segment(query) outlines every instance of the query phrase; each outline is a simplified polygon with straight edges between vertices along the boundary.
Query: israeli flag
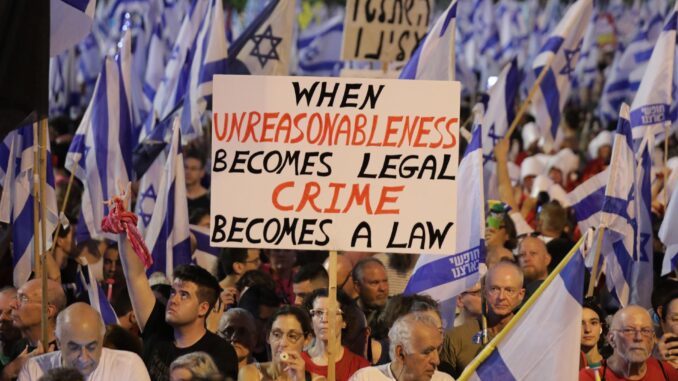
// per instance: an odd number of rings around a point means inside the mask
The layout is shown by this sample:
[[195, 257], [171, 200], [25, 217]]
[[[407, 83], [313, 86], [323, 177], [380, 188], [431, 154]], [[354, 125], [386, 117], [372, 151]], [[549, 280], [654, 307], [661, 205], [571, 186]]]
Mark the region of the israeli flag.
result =
[[628, 78], [629, 74], [623, 69], [622, 58], [624, 52], [624, 48], [622, 44], [618, 44], [617, 49], [612, 64], [608, 70], [599, 103], [599, 115], [606, 123], [618, 119], [618, 113], [622, 103], [626, 102], [628, 95], [629, 82]]
[[664, 256], [661, 275], [665, 275], [669, 273], [674, 269], [678, 268], [678, 236], [676, 233], [678, 230], [678, 186], [676, 186], [673, 191], [672, 195], [666, 210], [658, 235], [662, 243], [666, 246], [666, 250]]
[[196, 243], [196, 248], [192, 256], [192, 262], [204, 268], [214, 275], [216, 276], [216, 272], [219, 260], [220, 249], [215, 247], [210, 247], [210, 233], [209, 228], [196, 225], [190, 225], [189, 228], [191, 233], [195, 239]]
[[82, 40], [91, 30], [96, 6], [96, 0], [50, 0], [50, 56], [53, 57], [72, 47]]
[[96, 279], [93, 271], [89, 265], [78, 265], [78, 276], [76, 279], [76, 286], [79, 291], [88, 293], [89, 303], [101, 316], [105, 325], [114, 324], [120, 324], [116, 313], [107, 298], [106, 294]]
[[402, 70], [399, 79], [405, 79], [436, 80], [454, 80], [455, 76], [455, 23], [457, 8], [457, 0], [453, 0], [444, 13], [439, 17], [428, 34], [424, 38], [415, 52]]
[[590, 89], [593, 85], [597, 75], [598, 70], [599, 50], [597, 42], [598, 32], [597, 26], [598, 26], [599, 11], [595, 8], [590, 22], [584, 35], [579, 62], [576, 69], [577, 77], [577, 84], [579, 88], [585, 88]]
[[492, 0], [478, 0], [477, 7], [479, 8], [475, 14], [474, 23], [474, 41], [477, 48], [477, 52], [470, 53], [478, 56], [478, 67], [482, 72], [481, 83], [485, 83], [489, 75], [494, 75], [498, 70], [494, 58], [500, 47], [500, 37], [495, 17], [493, 2]]
[[153, 259], [153, 265], [147, 270], [148, 274], [159, 271], [171, 277], [174, 267], [191, 262], [188, 213], [183, 157], [181, 146], [179, 119], [175, 119], [169, 152], [158, 187], [158, 193], [153, 214], [146, 232], [145, 241]]
[[548, 70], [539, 86], [540, 86], [533, 99], [532, 108], [538, 125], [542, 131], [542, 136], [550, 142], [557, 142], [558, 129], [561, 117], [561, 112], [567, 100], [575, 77], [574, 73], [576, 68], [583, 42], [583, 35], [590, 21], [593, 7], [592, 0], [576, 0], [570, 7], [535, 59], [533, 66], [534, 76], [538, 77], [542, 70]]
[[311, 27], [300, 33], [297, 41], [298, 63], [297, 74], [301, 75], [322, 76], [338, 76], [345, 63], [340, 58], [343, 34], [343, 25], [344, 15], [342, 11], [330, 19], [319, 25]]
[[518, 63], [522, 66], [526, 60], [528, 36], [529, 35], [525, 21], [522, 15], [521, 4], [513, 0], [505, 0], [500, 2], [497, 8], [497, 18], [499, 21], [499, 30], [500, 48], [494, 59], [501, 63], [505, 63], [514, 57], [518, 57]]
[[[647, 235], [647, 228], [639, 229], [647, 224], [646, 196], [645, 178], [649, 180], [646, 174], [640, 171], [645, 164], [643, 159], [639, 168], [634, 152], [628, 105], [623, 104], [620, 112], [619, 121], [615, 135], [608, 180], [601, 215], [601, 227], [605, 227], [602, 252], [605, 258], [608, 289], [614, 294], [622, 305], [634, 304], [649, 305], [649, 294], [652, 290], [651, 257], [647, 244], [651, 242], [651, 235]], [[648, 281], [641, 278], [646, 275], [649, 268], [650, 274]], [[648, 290], [642, 290], [647, 286], [647, 282], [651, 282]]]
[[135, 173], [140, 177], [137, 198], [135, 206], [135, 213], [139, 216], [137, 227], [142, 237], [146, 237], [146, 231], [150, 223], [156, 203], [161, 179], [167, 158], [168, 147], [171, 142], [172, 132], [172, 119], [168, 119], [163, 121], [153, 128], [150, 135], [142, 142], [137, 147], [134, 152], [134, 163]]
[[588, 179], [566, 195], [570, 203], [570, 207], [574, 210], [576, 218], [580, 231], [584, 232], [591, 228], [597, 228], [600, 224], [600, 218], [602, 211], [602, 207], [605, 196], [605, 190], [609, 177], [609, 167], [603, 171]]
[[114, 240], [114, 236], [101, 230], [101, 222], [104, 216], [108, 214], [108, 207], [103, 203], [119, 193], [118, 184], [124, 184], [132, 180], [132, 149], [135, 144], [128, 103], [119, 61], [106, 58], [103, 69], [96, 84], [94, 95], [86, 111], [70, 146], [66, 159], [65, 167], [75, 172], [75, 176], [84, 184], [82, 199], [81, 216], [76, 229], [76, 242], [82, 242], [90, 238], [107, 238]]
[[197, 36], [209, 5], [208, 1], [197, 1], [192, 4], [191, 8], [184, 18], [178, 35], [171, 52], [169, 60], [166, 65], [163, 77], [156, 91], [152, 108], [148, 115], [143, 128], [139, 136], [139, 141], [143, 141], [148, 136], [156, 118], [163, 120], [176, 111], [177, 107], [182, 105], [190, 74], [189, 70], [192, 59], [191, 49]]
[[496, 171], [496, 159], [494, 156], [494, 147], [505, 135], [515, 116], [515, 101], [519, 86], [521, 75], [518, 65], [518, 61], [515, 57], [503, 68], [496, 82], [489, 91], [489, 99], [486, 111], [484, 117], [484, 125], [482, 137], [483, 156], [483, 160], [485, 180], [485, 195], [487, 199], [499, 199], [498, 188], [498, 183]]
[[456, 254], [446, 256], [420, 255], [403, 294], [425, 294], [430, 296], [440, 303], [441, 313], [451, 311], [451, 314], [442, 313], [444, 320], [449, 317], [450, 321], [445, 320], [443, 325], [451, 327], [453, 323], [455, 301], [455, 297], [472, 286], [479, 281], [481, 264], [485, 262], [485, 246], [484, 242], [485, 230], [485, 202], [483, 194], [482, 116], [482, 112], [476, 112], [476, 125], [469, 144], [459, 166], [458, 178], [465, 180], [459, 182], [459, 187], [457, 191], [457, 212], [456, 221], [464, 221], [456, 225], [457, 231]]
[[153, 30], [148, 47], [148, 54], [147, 65], [144, 77], [142, 89], [144, 97], [143, 103], [150, 114], [152, 109], [152, 105], [156, 95], [157, 90], [163, 78], [165, 68], [169, 57], [171, 46], [168, 48], [166, 43], [163, 39], [162, 33], [163, 23], [157, 22]]
[[[34, 154], [38, 148], [32, 125], [27, 125], [9, 133], [0, 146], [0, 165], [2, 169], [2, 176], [0, 180], [3, 190], [0, 202], [0, 221], [12, 224], [12, 238], [13, 248], [12, 252], [13, 280], [16, 287], [21, 287], [29, 278], [34, 265], [34, 245], [36, 241], [34, 237], [34, 176], [39, 176], [35, 171]], [[52, 244], [52, 235], [58, 220], [58, 212], [54, 184], [54, 174], [50, 160], [51, 154], [48, 146], [46, 168], [46, 224], [47, 230], [46, 245], [48, 249]]]
[[[578, 380], [579, 368], [582, 308], [584, 288], [584, 259], [580, 249], [582, 240], [545, 281], [511, 321], [515, 326], [509, 327], [492, 341], [480, 355], [482, 363], [474, 370], [472, 362], [460, 378], [476, 381], [509, 381], [574, 380]], [[490, 351], [488, 358], [482, 355]], [[464, 378], [472, 371], [470, 377]]]
[[181, 124], [182, 135], [187, 142], [203, 134], [201, 119], [212, 99], [212, 77], [216, 74], [224, 74], [226, 70], [226, 61], [228, 45], [226, 38], [223, 5], [221, 0], [211, 0], [209, 7], [192, 48], [192, 54], [188, 80], [184, 94], [184, 103]]
[[293, 44], [293, 29], [295, 13], [295, 0], [272, 0], [234, 42], [230, 47], [228, 52], [227, 69], [227, 74], [278, 75], [288, 75], [290, 70], [290, 56]]
[[676, 121], [675, 108], [674, 102], [678, 94], [677, 80], [675, 60], [676, 50], [676, 34], [678, 2], [669, 17], [657, 41], [646, 70], [632, 104], [630, 118], [634, 139], [638, 140], [643, 138], [647, 129], [651, 130], [655, 135], [664, 131], [664, 125]]

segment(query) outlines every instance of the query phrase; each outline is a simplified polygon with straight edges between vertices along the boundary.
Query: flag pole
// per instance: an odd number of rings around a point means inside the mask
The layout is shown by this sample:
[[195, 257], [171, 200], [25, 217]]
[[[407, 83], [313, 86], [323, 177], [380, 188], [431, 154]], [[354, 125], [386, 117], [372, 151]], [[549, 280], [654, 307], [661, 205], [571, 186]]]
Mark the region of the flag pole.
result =
[[41, 276], [41, 268], [39, 238], [40, 240], [39, 211], [39, 204], [38, 206], [39, 198], [39, 153], [37, 144], [38, 134], [38, 123], [37, 121], [33, 123], [33, 135], [34, 139], [33, 150], [34, 157], [33, 158], [33, 195], [33, 224], [34, 234], [33, 238], [34, 258], [34, 270], [36, 278]]
[[590, 297], [593, 296], [594, 291], [597, 281], [599, 273], [598, 271], [599, 263], [602, 247], [602, 241], [605, 230], [605, 226], [600, 226], [598, 232], [596, 247], [593, 264], [591, 271], [591, 275], [589, 281], [586, 297]]
[[477, 369], [492, 353], [498, 345], [528, 311], [546, 289], [553, 281], [570, 261], [574, 255], [579, 255], [578, 250], [585, 238], [584, 235], [563, 259], [549, 276], [543, 282], [523, 306], [511, 319], [501, 332], [486, 346], [482, 350], [465, 369], [457, 381], [468, 381]]
[[329, 306], [328, 311], [329, 336], [328, 347], [328, 381], [336, 381], [336, 371], [335, 367], [337, 354], [335, 350], [337, 344], [336, 333], [336, 319], [338, 310], [337, 305], [337, 251], [332, 249], [329, 253], [329, 279], [328, 302]]
[[510, 137], [517, 127], [519, 122], [523, 117], [532, 99], [535, 95], [540, 85], [551, 66], [557, 54], [552, 54], [547, 63], [542, 69], [539, 75], [535, 81], [526, 98], [522, 103], [517, 113], [505, 135], [503, 139], [509, 139]]
[[40, 212], [41, 234], [40, 247], [42, 289], [41, 318], [41, 333], [43, 350], [46, 354], [49, 344], [48, 327], [47, 296], [47, 277], [46, 260], [47, 250], [46, 246], [47, 238], [47, 230], [46, 226], [47, 220], [46, 209], [46, 200], [47, 150], [48, 122], [47, 117], [43, 117], [40, 121], [39, 135], [40, 167], [39, 165], [40, 175]]
[[670, 138], [669, 135], [669, 126], [670, 122], [664, 122], [664, 131], [665, 129], [664, 138], [664, 145], [663, 170], [664, 174], [663, 178], [664, 190], [664, 205], [665, 211], [668, 206], [668, 170], [667, 166], [668, 156], [668, 142]]
[[51, 248], [51, 255], [54, 256], [57, 246], [56, 241], [58, 238], [61, 231], [62, 225], [60, 216], [65, 213], [65, 211], [70, 195], [75, 176], [75, 172], [77, 164], [80, 160], [81, 154], [79, 153], [74, 153], [74, 162], [75, 164], [71, 171], [71, 172], [62, 204], [57, 222], [57, 224], [54, 237], [55, 237], [53, 244]]

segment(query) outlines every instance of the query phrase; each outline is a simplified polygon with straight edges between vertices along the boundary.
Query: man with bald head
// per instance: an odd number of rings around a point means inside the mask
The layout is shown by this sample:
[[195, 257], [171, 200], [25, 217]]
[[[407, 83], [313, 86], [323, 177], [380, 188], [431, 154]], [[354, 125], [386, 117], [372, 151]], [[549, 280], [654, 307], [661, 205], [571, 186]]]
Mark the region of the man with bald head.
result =
[[646, 381], [657, 380], [678, 381], [678, 372], [669, 363], [652, 358], [652, 354], [656, 339], [652, 320], [647, 310], [639, 306], [631, 305], [618, 311], [614, 316], [608, 336], [608, 340], [614, 351], [612, 355], [603, 365], [599, 378], [596, 377], [596, 371], [591, 369], [583, 369], [580, 373], [580, 380], [591, 381], [601, 378], [606, 381], [629, 380], [641, 380]]
[[[517, 265], [511, 262], [499, 262], [488, 270], [482, 291], [486, 300], [487, 308], [488, 342], [506, 326], [513, 316], [513, 312], [522, 301], [525, 294], [523, 286], [523, 273]], [[449, 369], [454, 377], [458, 376], [471, 361], [484, 347], [480, 319], [469, 319], [465, 323], [446, 332], [441, 354], [441, 362], [446, 364], [441, 369]]]
[[[28, 357], [43, 353], [43, 349], [39, 342], [41, 335], [41, 313], [42, 293], [41, 280], [34, 279], [27, 282], [17, 290], [15, 298], [10, 302], [10, 314], [13, 325], [22, 333], [22, 339], [18, 341], [10, 352], [11, 361], [2, 370], [1, 380], [10, 380], [15, 378]], [[60, 283], [48, 279], [47, 288], [47, 328], [49, 342], [47, 348], [56, 349], [56, 344], [54, 332], [57, 314], [66, 306], [66, 297]]]
[[537, 237], [527, 236], [519, 244], [518, 262], [523, 272], [525, 280], [524, 286], [526, 290], [525, 300], [527, 300], [548, 276], [548, 267], [552, 259], [543, 240]]
[[64, 310], [58, 315], [56, 323], [56, 335], [60, 350], [28, 359], [19, 376], [18, 381], [32, 381], [37, 380], [50, 369], [62, 367], [76, 368], [86, 380], [107, 381], [128, 380], [151, 381], [142, 359], [132, 352], [114, 350], [103, 347], [105, 327], [99, 313], [86, 303], [75, 303]]

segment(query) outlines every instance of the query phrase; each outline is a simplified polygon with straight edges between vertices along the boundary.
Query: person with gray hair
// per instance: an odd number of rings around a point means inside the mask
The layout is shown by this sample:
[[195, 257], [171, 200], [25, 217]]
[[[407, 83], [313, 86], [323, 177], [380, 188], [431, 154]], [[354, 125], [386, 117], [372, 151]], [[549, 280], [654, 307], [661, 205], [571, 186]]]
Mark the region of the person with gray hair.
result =
[[257, 330], [254, 316], [248, 311], [242, 308], [232, 308], [223, 313], [218, 326], [217, 334], [228, 341], [234, 347], [238, 360], [238, 368], [240, 369], [253, 361], [253, 351], [257, 343]]
[[149, 375], [143, 362], [139, 356], [131, 352], [114, 350], [103, 347], [105, 327], [99, 313], [86, 303], [75, 303], [62, 311], [57, 317], [55, 334], [60, 350], [30, 358], [26, 363], [19, 374], [18, 381], [36, 381], [51, 369], [62, 367], [71, 367], [76, 369], [83, 375], [86, 380], [107, 381], [127, 380], [150, 381]]
[[385, 267], [381, 261], [372, 257], [367, 257], [358, 261], [352, 271], [354, 285], [359, 295], [357, 302], [367, 318], [368, 324], [373, 331], [377, 328], [377, 319], [386, 304], [389, 294], [389, 287], [387, 275]]
[[170, 381], [222, 381], [223, 377], [210, 355], [204, 352], [199, 351], [186, 354], [179, 357], [172, 362], [170, 366]]
[[355, 373], [349, 381], [384, 381], [388, 380], [407, 381], [455, 381], [452, 377], [437, 370], [440, 361], [439, 349], [442, 344], [442, 338], [439, 331], [438, 322], [429, 314], [422, 312], [414, 312], [398, 318], [389, 331], [389, 338], [390, 342], [389, 351], [391, 362], [383, 365], [364, 368]]

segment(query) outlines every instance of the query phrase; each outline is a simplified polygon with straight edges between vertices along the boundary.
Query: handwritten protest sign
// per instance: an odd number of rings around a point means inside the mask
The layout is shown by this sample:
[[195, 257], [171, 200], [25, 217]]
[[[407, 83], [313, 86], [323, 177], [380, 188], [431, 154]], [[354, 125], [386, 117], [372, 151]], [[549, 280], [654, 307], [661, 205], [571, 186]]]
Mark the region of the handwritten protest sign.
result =
[[212, 135], [211, 246], [366, 251], [448, 253], [455, 252], [456, 175], [458, 164], [458, 145], [460, 85], [456, 82], [377, 79], [352, 79], [303, 77], [215, 76]]
[[433, 4], [433, 0], [410, 0], [406, 1], [394, 0], [373, 1], [369, 0], [347, 0], [341, 60], [375, 60], [384, 62], [405, 61], [409, 59], [428, 30]]

